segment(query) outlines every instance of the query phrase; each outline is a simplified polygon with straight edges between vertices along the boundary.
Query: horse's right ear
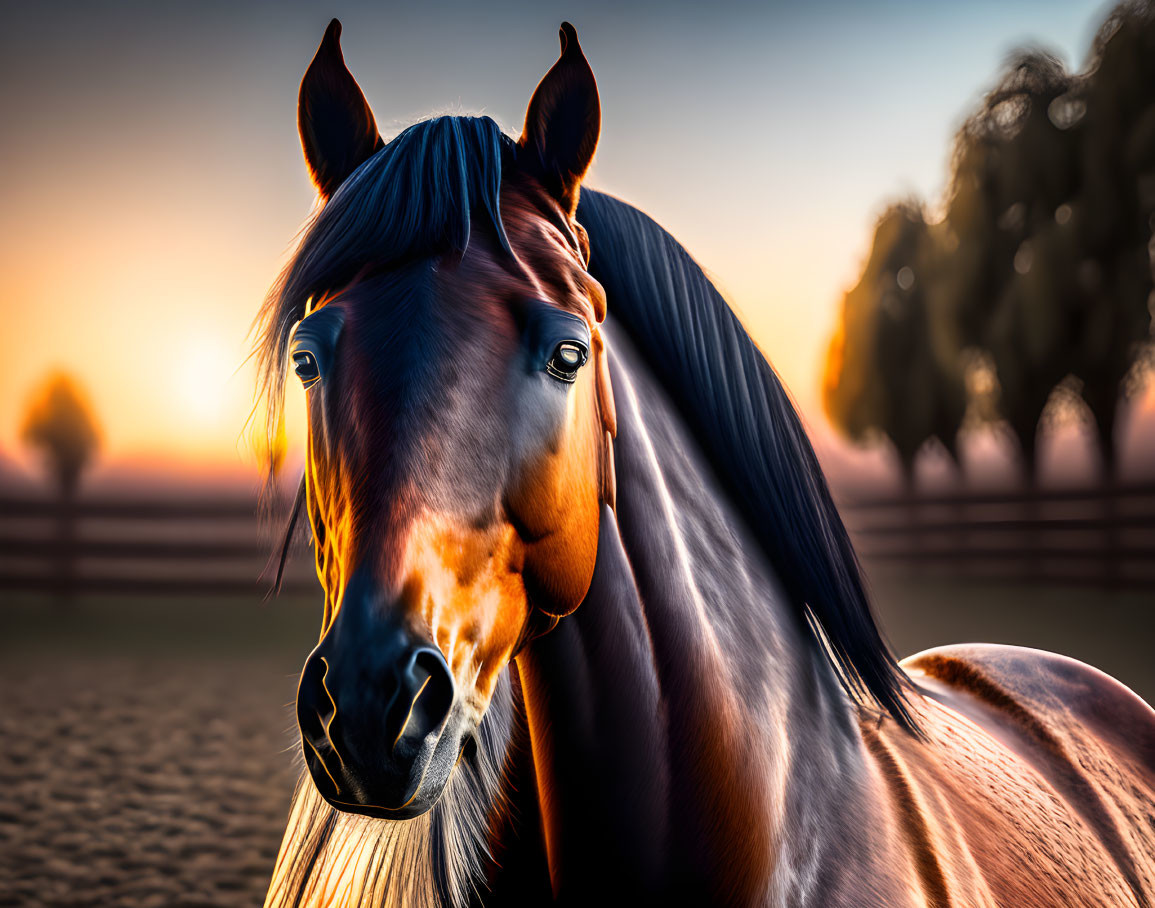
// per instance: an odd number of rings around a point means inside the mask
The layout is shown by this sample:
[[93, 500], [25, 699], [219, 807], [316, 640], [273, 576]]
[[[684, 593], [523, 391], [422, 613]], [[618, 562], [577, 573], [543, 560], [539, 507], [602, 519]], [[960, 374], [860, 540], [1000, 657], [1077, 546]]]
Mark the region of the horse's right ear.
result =
[[344, 180], [365, 160], [383, 146], [372, 112], [361, 90], [345, 65], [340, 45], [341, 25], [335, 17], [330, 23], [319, 47], [301, 82], [298, 107], [298, 124], [304, 154], [311, 178], [322, 198], [328, 199]]

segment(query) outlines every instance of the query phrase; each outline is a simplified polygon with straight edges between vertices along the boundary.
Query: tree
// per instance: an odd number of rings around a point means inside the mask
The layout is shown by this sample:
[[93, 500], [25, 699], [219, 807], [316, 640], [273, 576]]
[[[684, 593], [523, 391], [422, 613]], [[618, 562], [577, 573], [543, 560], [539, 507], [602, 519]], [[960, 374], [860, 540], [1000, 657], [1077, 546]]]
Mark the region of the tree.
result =
[[22, 430], [22, 439], [41, 454], [63, 496], [70, 499], [75, 495], [83, 472], [93, 458], [99, 446], [99, 433], [87, 399], [72, 378], [64, 372], [51, 374], [32, 399], [26, 413]]
[[1115, 427], [1120, 402], [1126, 400], [1142, 382], [1133, 380], [1150, 353], [1153, 281], [1151, 246], [1155, 224], [1155, 4], [1130, 3], [1117, 6], [1099, 31], [1079, 99], [1085, 109], [1080, 193], [1073, 203], [1081, 240], [1080, 275], [1088, 303], [1080, 337], [1075, 372], [1082, 381], [1082, 394], [1093, 415], [1106, 469], [1111, 471], [1116, 461]]
[[[1115, 429], [1119, 407], [1147, 378], [1152, 360], [1152, 320], [1155, 313], [1155, 3], [1148, 1], [1117, 6], [1100, 29], [1087, 68], [1070, 75], [1057, 58], [1035, 49], [1013, 53], [1000, 79], [956, 134], [942, 221], [928, 225], [917, 202], [891, 207], [876, 229], [874, 247], [861, 279], [843, 302], [843, 316], [827, 362], [825, 404], [833, 422], [853, 439], [877, 429], [893, 440], [909, 475], [912, 458], [924, 439], [935, 435], [947, 444], [959, 410], [959, 388], [968, 360], [991, 364], [997, 413], [989, 413], [1017, 439], [1028, 481], [1035, 480], [1039, 427], [1054, 407], [1080, 407], [1091, 417], [1106, 474], [1117, 469]], [[895, 279], [902, 266], [917, 279], [905, 293], [896, 292]]]
[[57, 537], [56, 594], [62, 606], [71, 603], [75, 584], [75, 529], [76, 517], [73, 505], [82, 474], [93, 458], [99, 446], [99, 433], [87, 400], [73, 379], [65, 373], [59, 371], [49, 376], [30, 402], [22, 429], [22, 437], [27, 444], [38, 450], [46, 462], [61, 495], [61, 505], [58, 512]]
[[912, 482], [915, 458], [926, 442], [937, 439], [954, 456], [957, 436], [967, 404], [959, 353], [932, 336], [934, 288], [930, 282], [936, 269], [935, 238], [918, 205], [910, 203], [892, 205], [877, 222], [871, 253], [858, 284], [843, 298], [840, 329], [829, 347], [824, 384], [824, 406], [834, 425], [854, 440], [863, 442], [881, 433], [893, 443], [907, 483]]
[[1068, 272], [1074, 263], [1073, 232], [1059, 210], [1071, 199], [1078, 182], [1077, 118], [1070, 111], [1060, 118], [1055, 112], [1073, 87], [1072, 79], [1058, 60], [1037, 50], [1013, 54], [1000, 81], [963, 125], [956, 138], [944, 226], [953, 248], [942, 257], [938, 279], [947, 300], [939, 316], [949, 321], [960, 345], [989, 350], [998, 382], [1001, 416], [1018, 442], [1025, 474], [1034, 481], [1039, 422], [1054, 388], [1073, 370], [1076, 314], [1083, 306], [1077, 285]]

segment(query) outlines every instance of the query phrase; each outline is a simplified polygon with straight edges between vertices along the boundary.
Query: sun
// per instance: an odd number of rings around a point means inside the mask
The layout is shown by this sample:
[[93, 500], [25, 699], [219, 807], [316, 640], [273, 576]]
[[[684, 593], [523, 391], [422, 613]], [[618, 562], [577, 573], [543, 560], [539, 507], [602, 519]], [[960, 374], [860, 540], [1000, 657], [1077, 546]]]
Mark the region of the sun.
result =
[[174, 395], [185, 418], [203, 427], [217, 423], [223, 414], [227, 386], [235, 368], [226, 346], [218, 340], [210, 337], [200, 336], [186, 339], [174, 359], [174, 370], [172, 376]]

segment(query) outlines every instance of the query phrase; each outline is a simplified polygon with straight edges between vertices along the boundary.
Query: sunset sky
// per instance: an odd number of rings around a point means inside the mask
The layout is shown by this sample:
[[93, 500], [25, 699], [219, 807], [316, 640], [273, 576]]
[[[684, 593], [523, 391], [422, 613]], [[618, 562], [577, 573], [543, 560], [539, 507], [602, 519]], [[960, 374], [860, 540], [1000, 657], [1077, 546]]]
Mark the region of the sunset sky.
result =
[[5, 4], [0, 10], [0, 112], [3, 123], [0, 229], [6, 380], [0, 393], [0, 454], [23, 458], [17, 435], [24, 403], [50, 368], [65, 367], [83, 381], [103, 425], [106, 458], [227, 468], [251, 461], [243, 434], [254, 379], [244, 360], [250, 323], [313, 201], [296, 134], [295, 108], [298, 83], [331, 15], [343, 20], [345, 58], [370, 100], [385, 138], [430, 113], [485, 113], [516, 134], [532, 88], [557, 57], [557, 25], [572, 20], [599, 81], [604, 117], [602, 140], [589, 182], [639, 205], [680, 239], [717, 280], [792, 391], [817, 434], [826, 434], [817, 398], [822, 358], [841, 292], [855, 279], [876, 215], [887, 200], [913, 193], [935, 200], [944, 184], [953, 129], [993, 80], [1006, 53], [1020, 43], [1041, 44], [1079, 68], [1105, 8], [1086, 0], [950, 3], [592, 3], [118, 3]]

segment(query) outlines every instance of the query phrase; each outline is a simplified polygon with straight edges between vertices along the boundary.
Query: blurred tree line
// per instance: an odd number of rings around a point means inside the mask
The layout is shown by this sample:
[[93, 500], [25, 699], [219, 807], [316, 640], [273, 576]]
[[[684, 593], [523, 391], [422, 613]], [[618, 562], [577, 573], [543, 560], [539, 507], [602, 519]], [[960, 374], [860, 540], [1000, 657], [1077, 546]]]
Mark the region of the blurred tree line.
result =
[[1155, 2], [1123, 4], [1112, 11], [1096, 36], [1085, 72], [1069, 74], [1058, 59], [1040, 50], [1020, 50], [1010, 58], [1001, 79], [956, 134], [942, 218], [932, 222], [917, 199], [893, 204], [878, 220], [869, 257], [857, 285], [846, 294], [826, 364], [823, 402], [834, 425], [855, 441], [889, 437], [910, 479], [917, 452], [934, 439], [956, 457], [959, 431], [981, 424], [1004, 424], [1017, 440], [1027, 478], [1034, 480], [1039, 429], [1063, 411], [1085, 414], [1096, 432], [1105, 473], [1112, 474], [1117, 461], [1115, 427], [1121, 404], [1139, 389], [1152, 364], [1153, 227], [1155, 223]]

